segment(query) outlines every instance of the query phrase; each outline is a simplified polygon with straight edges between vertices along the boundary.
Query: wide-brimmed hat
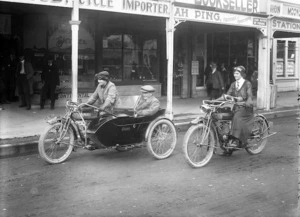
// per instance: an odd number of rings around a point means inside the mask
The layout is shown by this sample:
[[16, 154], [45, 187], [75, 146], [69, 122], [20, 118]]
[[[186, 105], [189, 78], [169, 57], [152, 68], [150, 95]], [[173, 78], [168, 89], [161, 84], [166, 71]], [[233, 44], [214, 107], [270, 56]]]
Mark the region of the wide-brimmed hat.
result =
[[102, 71], [100, 72], [96, 74], [95, 73], [95, 78], [99, 80], [109, 80], [109, 72], [105, 71]]
[[141, 92], [145, 93], [149, 93], [150, 91], [150, 93], [155, 92], [155, 88], [153, 86], [149, 85], [145, 85], [141, 87]]

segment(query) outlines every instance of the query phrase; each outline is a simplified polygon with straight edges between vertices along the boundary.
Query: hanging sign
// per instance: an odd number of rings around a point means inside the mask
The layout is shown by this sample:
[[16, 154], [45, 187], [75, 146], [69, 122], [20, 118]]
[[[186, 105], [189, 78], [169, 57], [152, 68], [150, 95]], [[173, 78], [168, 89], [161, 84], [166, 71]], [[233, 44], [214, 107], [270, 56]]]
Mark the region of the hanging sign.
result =
[[203, 22], [222, 24], [253, 27], [266, 27], [267, 23], [267, 21], [265, 18], [248, 16], [244, 15], [240, 15], [227, 13], [217, 12], [216, 11], [200, 10], [196, 9], [179, 7], [175, 7], [174, 13], [174, 17], [181, 20], [187, 20]]

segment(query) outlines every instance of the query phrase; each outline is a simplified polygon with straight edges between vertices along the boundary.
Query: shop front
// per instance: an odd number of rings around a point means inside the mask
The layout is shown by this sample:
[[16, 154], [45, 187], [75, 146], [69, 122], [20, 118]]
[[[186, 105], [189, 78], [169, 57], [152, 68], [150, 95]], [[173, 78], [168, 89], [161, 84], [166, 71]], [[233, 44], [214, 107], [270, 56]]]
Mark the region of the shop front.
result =
[[[79, 0], [80, 22], [78, 33], [78, 99], [84, 100], [95, 90], [94, 74], [102, 70], [110, 71], [112, 81], [117, 85], [121, 95], [140, 95], [140, 85], [151, 84], [156, 88], [156, 95], [161, 97], [162, 89], [162, 83], [166, 82], [165, 51], [165, 17], [169, 16], [169, 3], [160, 3], [152, 1], [124, 1], [124, 5], [119, 1], [87, 1]], [[17, 54], [24, 48], [29, 55], [36, 73], [33, 86], [36, 96], [34, 101], [39, 102], [38, 96], [42, 85], [40, 77], [43, 67], [47, 62], [47, 58], [53, 58], [59, 69], [60, 79], [60, 85], [58, 89], [58, 98], [64, 100], [71, 98], [72, 80], [72, 30], [70, 24], [72, 9], [71, 1], [63, 0], [59, 1], [23, 0], [17, 3], [8, 1], [0, 1], [1, 20], [8, 20], [10, 24], [9, 32], [5, 29], [9, 38], [19, 36], [19, 44], [7, 47], [7, 55], [13, 48]], [[16, 35], [17, 29], [21, 25], [21, 29]], [[18, 20], [12, 24], [12, 20]]]
[[[265, 64], [259, 61], [259, 49], [263, 49], [259, 46], [259, 42], [267, 30], [267, 16], [259, 14], [259, 6], [253, 1], [249, 1], [248, 7], [238, 4], [245, 1], [240, 2], [236, 1], [236, 5], [231, 7], [227, 7], [225, 13], [225, 5], [227, 1], [220, 1], [224, 4], [205, 5], [205, 1], [196, 1], [189, 4], [185, 1], [181, 1], [177, 5], [175, 2], [175, 10], [174, 14], [175, 18], [179, 24], [176, 28], [175, 34], [174, 63], [176, 66], [176, 56], [183, 56], [183, 71], [181, 75], [182, 82], [181, 85], [181, 98], [190, 97], [207, 96], [205, 84], [205, 69], [209, 64], [210, 61], [216, 61], [219, 67], [224, 66], [229, 76], [232, 83], [232, 68], [235, 60], [237, 65], [243, 65], [246, 69], [247, 79], [251, 80], [259, 65]], [[258, 89], [254, 89], [255, 96]]]
[[271, 23], [273, 41], [272, 52], [272, 64], [271, 68], [272, 72], [272, 78], [277, 88], [277, 92], [291, 91], [295, 91], [299, 90], [299, 74], [300, 54], [299, 47], [300, 39], [299, 41], [300, 33], [300, 9], [299, 5], [283, 2], [285, 1], [276, 1], [272, 0], [270, 6], [269, 10], [269, 14], [273, 15]]

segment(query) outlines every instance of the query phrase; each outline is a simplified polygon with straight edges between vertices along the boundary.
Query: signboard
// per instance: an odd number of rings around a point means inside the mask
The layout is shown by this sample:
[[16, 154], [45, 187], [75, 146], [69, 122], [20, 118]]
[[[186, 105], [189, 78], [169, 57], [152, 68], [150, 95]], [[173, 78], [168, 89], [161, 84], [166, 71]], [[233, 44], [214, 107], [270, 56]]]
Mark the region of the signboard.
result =
[[216, 8], [223, 10], [236, 11], [240, 12], [253, 13], [258, 13], [258, 0], [195, 0], [195, 4], [207, 7], [211, 7]]
[[[146, 0], [79, 0], [79, 9], [83, 9], [106, 11], [124, 13], [144, 15], [152, 16], [165, 17], [169, 17], [170, 9], [169, 10], [170, 4], [167, 2], [156, 1]], [[72, 8], [73, 4], [72, 5], [73, 0], [18, 0], [18, 3], [22, 3], [42, 5], [62, 7], [67, 7]], [[6, 2], [17, 2], [14, 0], [0, 0]]]
[[124, 13], [144, 15], [163, 17], [169, 17], [170, 9], [169, 10], [170, 4], [166, 2], [153, 1], [149, 0], [97, 0], [90, 1], [92, 0], [79, 0], [79, 8], [82, 9], [99, 10], [115, 12]]
[[199, 61], [192, 61], [191, 74], [194, 75], [199, 75]]
[[287, 3], [280, 3], [272, 1], [271, 2], [269, 7], [269, 11], [268, 13], [278, 17], [283, 17], [296, 19], [300, 19], [300, 6], [296, 5], [295, 6]]
[[276, 75], [279, 77], [283, 77], [284, 75], [284, 65], [283, 61], [277, 61], [276, 68]]
[[298, 22], [287, 21], [285, 20], [272, 19], [272, 29], [274, 30], [278, 30], [292, 32], [300, 32], [300, 21]]
[[[73, 0], [18, 0], [17, 3], [24, 3], [28, 4], [43, 5], [51, 6], [64, 7], [72, 7], [72, 4]], [[11, 2], [16, 3], [16, 0], [0, 0], [0, 1], [5, 2]]]
[[222, 24], [234, 25], [238, 26], [259, 27], [265, 27], [266, 29], [267, 24], [267, 20], [264, 18], [259, 18], [250, 16], [234, 14], [218, 12], [214, 11], [202, 10], [190, 8], [176, 7], [175, 6], [174, 13], [174, 17], [178, 19], [184, 20], [195, 21], [211, 23]]

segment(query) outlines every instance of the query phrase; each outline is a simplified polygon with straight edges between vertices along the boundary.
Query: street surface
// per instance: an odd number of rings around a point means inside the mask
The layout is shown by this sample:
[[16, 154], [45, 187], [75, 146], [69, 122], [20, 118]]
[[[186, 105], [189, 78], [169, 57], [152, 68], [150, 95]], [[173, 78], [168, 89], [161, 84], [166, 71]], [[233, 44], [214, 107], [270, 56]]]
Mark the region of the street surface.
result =
[[215, 155], [205, 167], [196, 169], [191, 168], [184, 160], [182, 149], [182, 141], [184, 132], [179, 133], [178, 144], [170, 158], [163, 160], [156, 160], [148, 153], [146, 148], [140, 148], [125, 152], [119, 152], [112, 150], [97, 150], [92, 152], [85, 150], [80, 150], [72, 154], [67, 162], [57, 165], [48, 165], [36, 154], [11, 158], [0, 159], [0, 175], [1, 179], [0, 198], [0, 216], [7, 217], [97, 217], [124, 216], [146, 217], [155, 216], [168, 217], [221, 217], [296, 217], [298, 180], [297, 174], [298, 160], [297, 121], [295, 117], [274, 119], [274, 131], [278, 132], [275, 136], [271, 137], [264, 151], [259, 155], [251, 156], [244, 150], [236, 152], [230, 157], [219, 156]]

